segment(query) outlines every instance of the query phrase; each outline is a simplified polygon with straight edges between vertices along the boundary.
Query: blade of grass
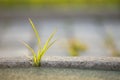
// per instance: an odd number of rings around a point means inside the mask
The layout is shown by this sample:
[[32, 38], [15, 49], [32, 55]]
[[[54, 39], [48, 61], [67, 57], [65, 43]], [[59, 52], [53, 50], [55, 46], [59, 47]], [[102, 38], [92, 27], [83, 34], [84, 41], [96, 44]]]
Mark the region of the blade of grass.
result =
[[26, 42], [22, 41], [23, 44], [30, 50], [34, 57], [34, 54], [36, 56], [35, 52]]
[[41, 55], [40, 53], [38, 57], [39, 59], [40, 61], [40, 59], [46, 52], [56, 41], [57, 40], [54, 41], [47, 46], [49, 47], [45, 47], [47, 48], [42, 52], [41, 51]]
[[38, 61], [39, 61], [41, 57], [40, 58], [41, 50], [38, 50], [37, 55], [37, 57]]
[[56, 29], [50, 36], [46, 42], [43, 48], [44, 51], [47, 47], [49, 43], [55, 34], [56, 33]]
[[35, 65], [38, 65], [37, 58], [34, 54], [33, 59], [33, 61]]
[[[56, 29], [50, 36], [46, 42], [41, 52], [41, 54], [40, 52], [38, 57], [42, 57], [50, 46], [49, 43], [55, 34], [56, 33]], [[52, 45], [52, 44], [51, 43], [51, 45]]]
[[41, 48], [40, 44], [41, 40], [38, 32], [34, 24], [30, 18], [29, 17], [29, 21], [31, 25], [36, 37], [38, 42], [38, 46]]
[[46, 51], [57, 41], [55, 39], [53, 42], [49, 44]]

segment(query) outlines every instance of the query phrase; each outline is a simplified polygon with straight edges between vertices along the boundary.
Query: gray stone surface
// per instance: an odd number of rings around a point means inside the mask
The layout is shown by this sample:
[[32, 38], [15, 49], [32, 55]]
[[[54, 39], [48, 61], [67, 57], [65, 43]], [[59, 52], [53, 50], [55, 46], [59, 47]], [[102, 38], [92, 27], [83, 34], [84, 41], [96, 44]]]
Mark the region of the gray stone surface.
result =
[[[96, 69], [111, 70], [120, 70], [120, 58], [114, 57], [63, 57], [53, 56], [49, 57], [51, 56], [45, 56], [47, 57], [43, 57], [41, 61], [41, 67], [51, 67], [66, 68], [74, 68], [89, 69]], [[4, 58], [0, 58], [0, 68], [11, 67], [32, 67], [32, 61], [28, 59], [25, 57], [21, 57], [11, 58], [13, 57], [9, 58], [5, 57]]]
[[41, 60], [41, 65], [44, 67], [57, 67], [72, 68], [78, 68], [87, 69], [85, 68], [90, 69], [97, 69], [112, 70], [120, 70], [120, 58], [114, 57], [44, 57], [42, 61]]
[[32, 65], [31, 60], [30, 60], [25, 57], [1, 57], [0, 60], [0, 68], [7, 68], [20, 67], [31, 67]]

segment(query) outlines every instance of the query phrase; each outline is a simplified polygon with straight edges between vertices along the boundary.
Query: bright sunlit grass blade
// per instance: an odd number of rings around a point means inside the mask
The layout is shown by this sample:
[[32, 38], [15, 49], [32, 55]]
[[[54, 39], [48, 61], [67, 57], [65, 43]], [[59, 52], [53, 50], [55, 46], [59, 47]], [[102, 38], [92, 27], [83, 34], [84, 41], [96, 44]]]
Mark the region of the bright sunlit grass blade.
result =
[[29, 17], [29, 21], [31, 25], [33, 30], [35, 33], [35, 35], [38, 41], [38, 45], [40, 45], [41, 40], [38, 32], [34, 24], [30, 18]]
[[38, 60], [41, 60], [41, 57], [45, 54], [48, 49], [49, 48], [54, 44], [56, 40], [54, 41], [50, 44], [49, 43], [55, 34], [56, 33], [56, 29], [50, 36], [46, 42], [42, 50], [40, 51], [42, 52], [38, 52]]
[[56, 29], [50, 36], [46, 42], [44, 46], [43, 50], [47, 48], [49, 44], [49, 43], [55, 34], [56, 33]]
[[54, 41], [51, 43], [46, 47], [45, 46], [45, 50], [44, 50], [39, 54], [38, 55], [38, 60], [42, 59], [41, 58], [46, 52], [56, 41], [57, 40]]
[[34, 65], [38, 65], [39, 63], [37, 61], [37, 57], [38, 56], [34, 55], [33, 58]]

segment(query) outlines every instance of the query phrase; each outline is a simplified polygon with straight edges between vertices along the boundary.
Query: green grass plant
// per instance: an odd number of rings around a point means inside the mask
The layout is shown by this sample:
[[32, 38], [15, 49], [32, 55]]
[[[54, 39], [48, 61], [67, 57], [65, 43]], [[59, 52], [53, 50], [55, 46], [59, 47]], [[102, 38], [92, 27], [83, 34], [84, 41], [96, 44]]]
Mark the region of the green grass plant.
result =
[[38, 49], [35, 53], [35, 51], [32, 47], [25, 42], [22, 43], [28, 48], [28, 49], [32, 54], [32, 59], [34, 66], [40, 66], [40, 63], [41, 59], [48, 49], [54, 44], [56, 40], [52, 42], [51, 41], [51, 40], [55, 34], [56, 33], [56, 29], [54, 32], [53, 31], [45, 43], [43, 47], [42, 47], [41, 43], [41, 39], [37, 30], [34, 24], [30, 18], [29, 17], [29, 21], [34, 32], [37, 39], [37, 43]]

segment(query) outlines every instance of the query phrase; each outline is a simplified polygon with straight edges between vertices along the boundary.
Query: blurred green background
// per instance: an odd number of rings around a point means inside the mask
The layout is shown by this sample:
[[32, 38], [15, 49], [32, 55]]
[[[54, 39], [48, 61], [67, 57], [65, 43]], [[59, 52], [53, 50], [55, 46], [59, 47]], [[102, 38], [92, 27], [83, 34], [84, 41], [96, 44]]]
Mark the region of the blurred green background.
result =
[[37, 48], [35, 47], [36, 41], [29, 23], [28, 18], [31, 18], [37, 27], [37, 28], [44, 43], [48, 36], [53, 30], [55, 28], [59, 29], [55, 37], [59, 39], [58, 40], [53, 46], [46, 54], [46, 55], [55, 56], [104, 56], [114, 56], [118, 57], [120, 54], [120, 37], [119, 33], [120, 25], [120, 0], [0, 0], [0, 56], [24, 56], [24, 54], [29, 54], [28, 50], [18, 41], [20, 40], [24, 40], [28, 42], [35, 50]]
[[101, 7], [101, 8], [105, 7], [118, 8], [119, 7], [119, 3], [120, 1], [118, 0], [18, 0], [20, 1], [14, 0], [1, 0], [0, 3], [1, 7], [7, 8], [11, 8], [22, 7], [22, 6], [27, 7], [32, 7], [30, 6], [34, 7], [38, 7], [36, 8], [41, 7], [49, 7], [47, 8], [52, 7], [57, 7], [55, 8], [62, 7], [69, 7], [67, 8], [74, 7], [78, 7], [76, 8], [81, 7]]

